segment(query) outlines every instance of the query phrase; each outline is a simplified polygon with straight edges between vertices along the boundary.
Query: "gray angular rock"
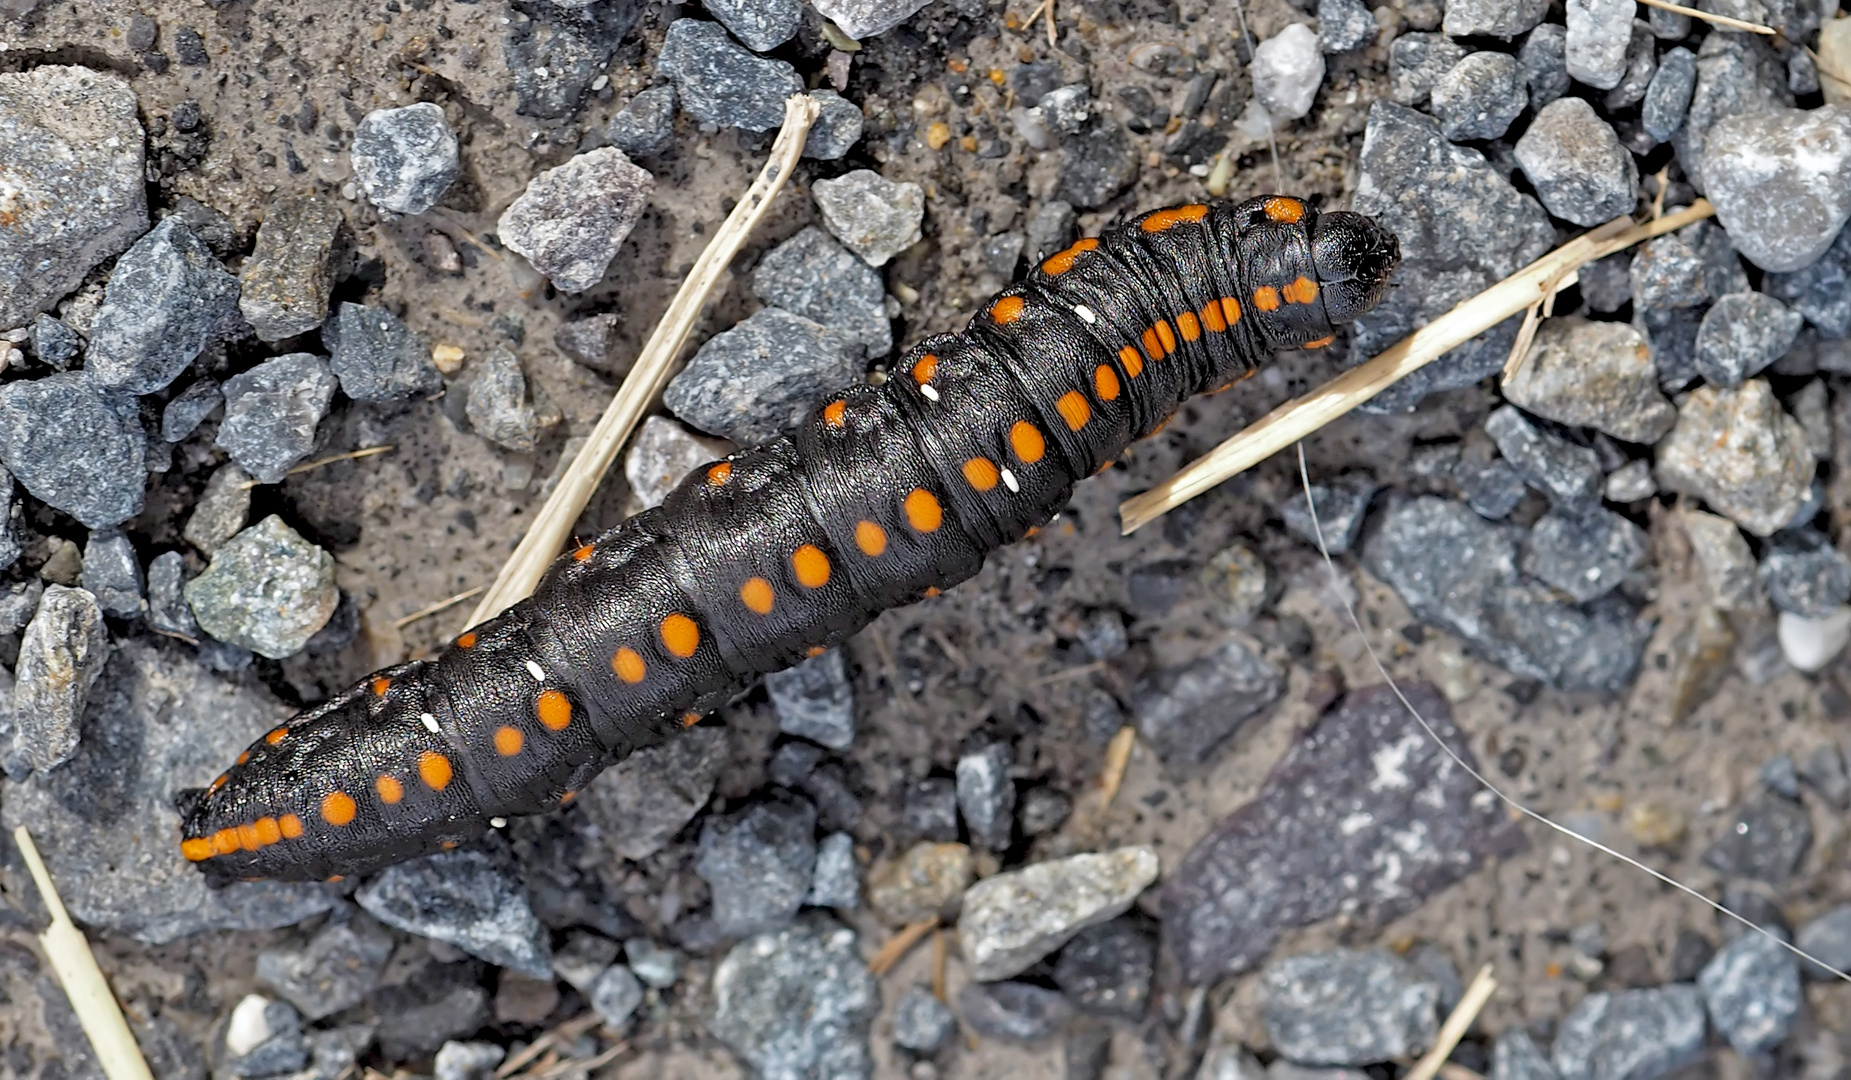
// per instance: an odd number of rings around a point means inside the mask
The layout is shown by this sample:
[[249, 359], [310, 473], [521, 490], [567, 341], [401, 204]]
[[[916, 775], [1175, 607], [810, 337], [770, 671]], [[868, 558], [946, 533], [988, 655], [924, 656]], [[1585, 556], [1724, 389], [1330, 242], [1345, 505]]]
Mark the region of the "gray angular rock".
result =
[[358, 1004], [379, 984], [394, 945], [390, 935], [369, 920], [358, 918], [329, 923], [307, 941], [298, 945], [278, 945], [262, 950], [257, 957], [255, 973], [259, 982], [281, 994], [310, 1021], [320, 1020]]
[[1088, 209], [1102, 206], [1126, 189], [1138, 177], [1142, 157], [1121, 126], [1099, 119], [1079, 135], [1062, 141], [1059, 198], [1075, 206]]
[[907, 829], [928, 840], [939, 841], [955, 841], [958, 835], [957, 797], [955, 779], [931, 776], [907, 785], [902, 801], [901, 820]]
[[852, 744], [855, 732], [855, 713], [853, 692], [840, 649], [832, 649], [790, 668], [766, 675], [764, 681], [782, 732], [806, 738], [833, 749], [843, 750]]
[[1712, 385], [1732, 388], [1766, 368], [1789, 350], [1803, 325], [1803, 316], [1763, 293], [1746, 291], [1720, 296], [1703, 317], [1696, 340], [1695, 363], [1700, 374]]
[[1696, 55], [1681, 47], [1674, 47], [1659, 58], [1657, 70], [1652, 77], [1641, 105], [1641, 122], [1646, 133], [1658, 143], [1669, 142], [1683, 124], [1696, 85], [1697, 63]]
[[214, 442], [262, 484], [280, 483], [292, 468], [314, 448], [317, 429], [329, 406], [338, 383], [326, 360], [311, 353], [292, 353], [273, 358], [224, 382], [225, 414]]
[[1317, 11], [1319, 45], [1326, 54], [1338, 54], [1353, 51], [1375, 40], [1379, 28], [1370, 9], [1360, 0], [1319, 0]]
[[402, 214], [421, 214], [438, 202], [460, 172], [459, 144], [440, 106], [428, 101], [403, 107], [375, 110], [366, 114], [356, 126], [351, 152], [354, 175], [370, 201], [383, 209]]
[[297, 652], [328, 622], [340, 600], [334, 580], [334, 560], [330, 554], [305, 540], [278, 517], [271, 514], [218, 549], [206, 571], [185, 585], [184, 594], [200, 627], [217, 640], [247, 648], [272, 659], [281, 659]]
[[1631, 300], [1630, 265], [1631, 257], [1629, 253], [1619, 253], [1584, 265], [1579, 272], [1579, 285], [1583, 300], [1592, 311], [1602, 313], [1616, 312]]
[[308, 1062], [305, 1072], [297, 1074], [298, 1080], [337, 1080], [344, 1075], [351, 1075], [361, 1051], [374, 1041], [376, 1025], [365, 1023], [348, 1025], [326, 1030], [311, 1030], [304, 1036]]
[[1315, 32], [1302, 23], [1290, 23], [1257, 46], [1249, 69], [1255, 98], [1273, 118], [1274, 122], [1299, 119], [1309, 113], [1325, 74], [1325, 65]]
[[1572, 83], [1566, 64], [1566, 31], [1563, 25], [1545, 22], [1531, 30], [1518, 52], [1519, 64], [1528, 87], [1531, 107], [1538, 110], [1566, 94]]
[[855, 933], [825, 918], [813, 917], [782, 930], [758, 935], [736, 944], [715, 969], [712, 986], [713, 1011], [708, 1029], [764, 1080], [804, 1080], [809, 1077], [866, 1078], [874, 1069], [868, 1046], [869, 1029], [879, 1006], [878, 986], [857, 951]]
[[1261, 1016], [1274, 1046], [1288, 1060], [1307, 1065], [1364, 1065], [1420, 1055], [1437, 1035], [1439, 987], [1407, 962], [1384, 950], [1334, 950], [1290, 957], [1269, 966], [1260, 976]]
[[700, 123], [756, 131], [772, 130], [782, 125], [785, 98], [804, 91], [804, 84], [792, 66], [784, 61], [760, 57], [736, 44], [719, 24], [686, 18], [671, 23], [657, 59], [658, 73], [674, 81], [680, 108]]
[[[11, 634], [24, 628], [36, 612], [43, 593], [44, 585], [38, 578], [31, 578], [24, 581], [11, 583], [0, 587], [0, 633]], [[10, 693], [0, 697], [9, 697]]]
[[1121, 919], [1081, 930], [1062, 950], [1055, 965], [1054, 980], [1065, 996], [1082, 1011], [1098, 1015], [1120, 1017], [1135, 1022], [1142, 1020], [1149, 1006], [1156, 959], [1156, 940], [1128, 921]]
[[956, 794], [959, 808], [975, 842], [1000, 853], [1009, 846], [1016, 795], [1010, 771], [1013, 761], [1013, 751], [1007, 742], [993, 742], [960, 755], [956, 767]]
[[1583, 998], [1562, 1021], [1550, 1055], [1560, 1080], [1622, 1080], [1667, 1075], [1672, 1069], [1695, 1058], [1702, 1050], [1706, 1026], [1703, 1001], [1696, 986], [1681, 983], [1653, 989], [1592, 993]]
[[1206, 764], [1221, 745], [1246, 723], [1266, 713], [1285, 691], [1285, 677], [1247, 638], [1230, 633], [1216, 650], [1192, 662], [1145, 676], [1133, 691], [1132, 708], [1140, 734], [1166, 764], [1173, 768], [1186, 769]]
[[855, 857], [853, 837], [844, 831], [828, 835], [819, 843], [810, 889], [803, 903], [812, 906], [851, 909], [860, 905], [859, 868]]
[[325, 320], [332, 290], [338, 246], [345, 223], [339, 207], [321, 198], [288, 196], [271, 203], [257, 234], [254, 249], [239, 271], [239, 309], [263, 342], [276, 342], [313, 330]]
[[1468, 50], [1437, 33], [1412, 32], [1398, 35], [1390, 46], [1389, 67], [1391, 94], [1394, 101], [1402, 105], [1417, 106], [1427, 101], [1431, 91], [1442, 76], [1467, 55]]
[[885, 356], [892, 348], [891, 326], [885, 310], [885, 290], [880, 274], [821, 229], [809, 225], [768, 253], [753, 272], [752, 289], [761, 301], [850, 336], [863, 345], [869, 357]]
[[225, 1069], [235, 1076], [252, 1078], [292, 1073], [303, 1068], [307, 1061], [307, 1051], [299, 1015], [290, 1005], [253, 994], [244, 997], [233, 1010], [224, 1032]]
[[575, 116], [583, 107], [597, 77], [606, 73], [616, 50], [637, 20], [641, 9], [631, 3], [553, 2], [524, 5], [503, 39], [503, 52], [516, 96], [516, 113], [547, 120], [562, 120]]
[[95, 597], [88, 591], [52, 584], [45, 589], [36, 612], [21, 639], [11, 703], [16, 748], [31, 767], [43, 773], [69, 761], [77, 754], [86, 701], [110, 654], [109, 636]]
[[679, 978], [680, 956], [673, 950], [659, 945], [649, 938], [640, 936], [627, 939], [624, 948], [629, 967], [645, 985], [659, 989], [665, 989], [674, 985]]
[[1359, 534], [1369, 505], [1379, 486], [1372, 475], [1362, 470], [1342, 474], [1328, 483], [1311, 484], [1310, 497], [1317, 510], [1317, 528], [1313, 527], [1312, 515], [1304, 491], [1280, 505], [1279, 513], [1288, 530], [1314, 548], [1318, 546], [1320, 528], [1325, 548], [1334, 555], [1347, 553]]
[[576, 155], [563, 164], [539, 173], [498, 219], [497, 232], [502, 244], [525, 258], [559, 290], [568, 293], [584, 292], [598, 283], [643, 212], [656, 183], [652, 174], [631, 162], [617, 147], [601, 147]]
[[1072, 1009], [1058, 993], [1040, 986], [1019, 982], [1009, 982], [986, 984], [974, 982], [965, 985], [957, 995], [958, 1009], [967, 1027], [977, 1034], [1019, 1043], [1034, 1043], [1049, 1038], [1064, 1026], [1072, 1014]]
[[251, 489], [246, 486], [251, 480], [251, 476], [234, 462], [227, 462], [214, 472], [186, 524], [183, 533], [185, 539], [209, 558], [246, 525], [252, 500]]
[[991, 982], [1019, 974], [1090, 926], [1104, 924], [1124, 913], [1159, 873], [1157, 853], [1149, 847], [1126, 847], [1103, 853], [1077, 855], [1042, 862], [987, 878], [966, 889], [958, 923], [960, 947], [974, 979]]
[[1484, 51], [1469, 54], [1441, 76], [1431, 88], [1431, 112], [1439, 120], [1442, 133], [1452, 141], [1487, 140], [1501, 137], [1526, 106], [1528, 99], [1525, 83], [1516, 58], [1508, 54]]
[[168, 551], [158, 556], [149, 564], [147, 580], [148, 608], [147, 614], [149, 625], [156, 631], [198, 640], [201, 631], [183, 597], [184, 577], [184, 558], [178, 551]]
[[957, 1016], [924, 985], [915, 984], [906, 988], [895, 1007], [892, 1023], [894, 1043], [901, 1048], [923, 1056], [931, 1056], [948, 1043], [956, 1032]]
[[914, 182], [892, 183], [871, 170], [861, 168], [834, 179], [821, 179], [812, 184], [812, 193], [829, 231], [871, 266], [879, 267], [920, 240], [924, 208], [923, 189]]
[[812, 882], [816, 855], [816, 809], [804, 799], [782, 797], [752, 805], [736, 813], [709, 819], [702, 829], [696, 872], [708, 883], [713, 897], [713, 923], [723, 936], [736, 937], [785, 926], [796, 913]]
[[[1851, 970], [1851, 905], [1840, 905], [1799, 927], [1795, 942], [1798, 948], [1840, 972]], [[1837, 979], [1836, 975], [1817, 964], [1801, 962], [1802, 973], [1808, 980], [1823, 981]], [[1843, 805], [1842, 798], [1834, 805]], [[1839, 767], [1842, 776], [1842, 763]]]
[[379, 1039], [381, 1053], [397, 1059], [431, 1055], [447, 1040], [471, 1035], [490, 1019], [487, 993], [480, 984], [481, 974], [477, 965], [468, 963], [430, 963], [414, 970], [406, 980], [377, 989], [368, 1003], [380, 1018]]
[[1711, 220], [1703, 220], [1685, 227], [1680, 234], [1691, 246], [1703, 264], [1704, 291], [1712, 298], [1720, 298], [1732, 294], [1750, 292], [1751, 285], [1736, 250], [1725, 232]]
[[1751, 114], [1790, 107], [1794, 101], [1786, 86], [1785, 66], [1773, 50], [1749, 34], [1707, 34], [1697, 52], [1697, 79], [1685, 121], [1673, 138], [1677, 160], [1697, 191], [1707, 190], [1704, 176], [1705, 142], [1714, 123], [1726, 117]]
[[616, 313], [606, 312], [562, 323], [554, 335], [554, 345], [576, 363], [606, 375], [622, 375], [629, 370], [631, 359], [614, 355], [617, 328], [622, 320]]
[[106, 528], [131, 518], [141, 511], [147, 480], [145, 456], [147, 442], [133, 398], [100, 388], [82, 372], [65, 372], [34, 380], [20, 380], [0, 385], [0, 462], [33, 496], [92, 528]]
[[1775, 534], [1760, 567], [1760, 575], [1776, 608], [1812, 619], [1824, 619], [1851, 599], [1851, 562], [1826, 538], [1807, 527]]
[[29, 340], [33, 356], [41, 363], [60, 372], [75, 367], [84, 347], [84, 341], [74, 330], [58, 319], [46, 314], [40, 314], [33, 321]]
[[179, 218], [170, 216], [130, 247], [116, 263], [92, 326], [84, 369], [102, 386], [138, 394], [154, 393], [164, 388], [190, 365], [211, 338], [237, 316], [238, 282]]
[[1795, 802], [1776, 796], [1766, 796], [1743, 807], [1728, 819], [1716, 839], [1703, 853], [1703, 862], [1727, 875], [1750, 878], [1780, 885], [1796, 872], [1810, 847], [1813, 835], [1809, 816], [1804, 808]]
[[1758, 579], [1755, 558], [1734, 521], [1685, 507], [1679, 514], [1679, 521], [1689, 539], [1696, 567], [1713, 606], [1721, 610], [1753, 610], [1761, 607], [1766, 601]]
[[1574, 444], [1536, 425], [1514, 407], [1504, 406], [1493, 412], [1483, 425], [1500, 452], [1531, 486], [1544, 493], [1557, 505], [1568, 507], [1593, 505], [1598, 502], [1603, 476], [1598, 456], [1592, 449]]
[[629, 968], [622, 965], [613, 965], [605, 970], [592, 985], [588, 996], [594, 1010], [605, 1025], [615, 1030], [621, 1030], [643, 1001], [645, 994], [643, 986], [637, 977]]
[[930, 0], [822, 0], [813, 5], [822, 16], [832, 22], [852, 39], [862, 39], [879, 35], [903, 23], [926, 4]]
[[496, 1067], [505, 1058], [505, 1049], [493, 1043], [475, 1042], [460, 1042], [452, 1040], [444, 1043], [433, 1059], [433, 1080], [491, 1080]]
[[1783, 411], [1765, 380], [1751, 379], [1734, 389], [1700, 388], [1690, 393], [1681, 405], [1676, 426], [1657, 448], [1657, 470], [1661, 486], [1697, 496], [1756, 536], [1769, 536], [1791, 522], [1808, 495], [1815, 469], [1805, 431], [1798, 421]]
[[707, 439], [694, 435], [681, 425], [664, 417], [653, 415], [645, 419], [624, 459], [624, 475], [642, 509], [660, 505], [674, 488], [693, 470], [726, 455], [731, 445], [721, 440]]
[[1764, 288], [1767, 293], [1801, 313], [1818, 331], [1821, 337], [1835, 339], [1851, 336], [1851, 229], [1841, 229], [1836, 239], [1826, 253], [1803, 269], [1789, 273], [1768, 274], [1764, 279]]
[[802, 156], [809, 159], [834, 161], [844, 157], [862, 136], [864, 120], [861, 108], [829, 88], [811, 90], [808, 95], [819, 103], [820, 109], [818, 119], [807, 136]]
[[1629, 520], [1600, 506], [1571, 510], [1553, 509], [1537, 522], [1526, 542], [1521, 565], [1524, 571], [1566, 594], [1577, 603], [1585, 603], [1607, 594], [1646, 559], [1651, 546], [1645, 532]]
[[1765, 270], [1779, 272], [1797, 271], [1816, 261], [1832, 244], [1851, 213], [1851, 106], [1826, 106], [1812, 111], [1782, 110], [1731, 116], [1718, 120], [1708, 133], [1703, 150], [1703, 189], [1716, 206], [1717, 216], [1740, 253]]
[[347, 397], [362, 401], [389, 401], [432, 395], [443, 389], [443, 379], [430, 359], [429, 351], [416, 333], [388, 310], [342, 301], [321, 331], [323, 345], [329, 350], [329, 366]]
[[23, 551], [18, 525], [24, 513], [24, 508], [11, 476], [0, 467], [0, 569], [9, 566], [18, 560]]
[[[1477, 798], [1477, 784], [1434, 746], [1386, 685], [1354, 691], [1314, 728], [1299, 735], [1251, 801], [1215, 826], [1174, 870], [1160, 897], [1166, 947], [1180, 963], [1184, 979], [1195, 984], [1250, 969], [1264, 959], [1284, 931], [1346, 912], [1351, 918], [1377, 925], [1417, 906], [1424, 897], [1469, 873], [1486, 857], [1520, 850], [1524, 840], [1492, 801]], [[1468, 763], [1476, 761], [1437, 690], [1423, 684], [1403, 688], [1420, 713]], [[1303, 798], [1307, 786], [1330, 797]]]
[[355, 902], [383, 924], [432, 940], [445, 942], [490, 963], [536, 979], [551, 979], [551, 952], [547, 931], [532, 911], [526, 891], [498, 844], [443, 851], [389, 867], [354, 893]]
[[582, 791], [577, 802], [596, 825], [606, 844], [620, 858], [642, 860], [659, 850], [692, 819], [707, 802], [727, 757], [728, 739], [724, 728], [697, 726], [662, 744], [637, 751], [600, 775]]
[[[1583, 98], [1563, 97], [1544, 106], [1515, 145], [1515, 157], [1545, 207], [1555, 216], [1580, 225], [1596, 225], [1633, 211], [1639, 174], [1632, 155], [1621, 145], [1617, 135]], [[1582, 0], [1568, 0], [1571, 13]]]
[[1628, 442], [1653, 443], [1669, 431], [1676, 418], [1676, 409], [1660, 392], [1649, 345], [1637, 328], [1619, 322], [1591, 322], [1573, 316], [1545, 321], [1521, 369], [1502, 386], [1506, 399], [1528, 412], [1569, 425], [1593, 427]]
[[606, 128], [606, 136], [612, 145], [631, 157], [652, 157], [665, 153], [673, 144], [676, 101], [673, 84], [651, 88], [638, 94], [612, 117]]
[[143, 130], [137, 118], [138, 102], [129, 82], [120, 76], [83, 67], [46, 64], [25, 71], [0, 74], [0, 159], [8, 163], [7, 229], [0, 231], [0, 265], [9, 269], [0, 279], [0, 327], [22, 326], [78, 286], [92, 267], [128, 248], [148, 227]]
[[553, 973], [569, 985], [582, 992], [587, 991], [597, 979], [616, 959], [621, 949], [619, 943], [589, 932], [575, 931], [569, 934], [565, 944], [553, 951], [552, 966]]
[[167, 403], [163, 410], [161, 429], [162, 440], [176, 444], [191, 435], [206, 418], [224, 403], [223, 391], [217, 380], [202, 376]]
[[1658, 310], [1694, 307], [1710, 300], [1701, 257], [1682, 237], [1674, 234], [1655, 238], [1641, 246], [1633, 257], [1629, 272], [1634, 303], [1638, 308]]
[[1040, 204], [1030, 213], [1027, 224], [1024, 253], [1031, 262], [1038, 262], [1068, 247], [1077, 235], [1076, 214], [1072, 204], [1059, 200], [1051, 200]]
[[1448, 0], [1441, 29], [1447, 36], [1491, 36], [1510, 39], [1529, 31], [1543, 20], [1549, 4], [1542, 0]]
[[1657, 44], [1647, 21], [1634, 17], [1626, 57], [1626, 67], [1620, 82], [1605, 95], [1602, 103], [1607, 113], [1612, 114], [1641, 103], [1657, 70], [1656, 49]]
[[707, 341], [668, 386], [663, 401], [677, 416], [701, 429], [721, 435], [741, 445], [753, 445], [798, 427], [821, 397], [857, 380], [862, 373], [861, 347], [847, 335], [780, 309], [767, 307]]
[[1650, 462], [1643, 460], [1633, 460], [1608, 474], [1603, 490], [1603, 496], [1606, 501], [1623, 504], [1636, 502], [1650, 497], [1658, 491], [1652, 474]]
[[1499, 1036], [1493, 1050], [1490, 1080], [1559, 1080], [1559, 1076], [1546, 1053], [1536, 1045], [1527, 1032], [1518, 1027], [1511, 1027]]
[[118, 642], [114, 655], [89, 692], [84, 738], [72, 760], [25, 783], [8, 783], [0, 803], [0, 822], [8, 830], [28, 823], [72, 916], [87, 925], [159, 945], [205, 929], [275, 929], [327, 911], [336, 899], [319, 886], [260, 882], [209, 889], [199, 870], [174, 854], [180, 824], [172, 799], [181, 788], [205, 786], [237, 752], [268, 731], [287, 710], [259, 688], [219, 678], [176, 643], [160, 647], [143, 638]]
[[1451, 469], [1450, 476], [1469, 506], [1477, 513], [1489, 520], [1501, 520], [1510, 514], [1522, 500], [1528, 488], [1521, 474], [1501, 457], [1483, 462], [1461, 461]]
[[1620, 0], [1568, 0], [1565, 14], [1567, 71], [1574, 80], [1599, 89], [1612, 89], [1620, 83], [1626, 69], [1627, 53], [1635, 6]]
[[528, 400], [526, 377], [515, 354], [504, 347], [496, 346], [477, 366], [470, 383], [465, 404], [465, 413], [473, 430], [486, 439], [516, 453], [531, 453], [536, 449], [541, 428], [541, 419], [537, 410]]
[[83, 554], [82, 588], [94, 596], [97, 604], [105, 614], [125, 619], [134, 618], [141, 614], [143, 603], [143, 576], [132, 543], [119, 532], [96, 530], [88, 537]]

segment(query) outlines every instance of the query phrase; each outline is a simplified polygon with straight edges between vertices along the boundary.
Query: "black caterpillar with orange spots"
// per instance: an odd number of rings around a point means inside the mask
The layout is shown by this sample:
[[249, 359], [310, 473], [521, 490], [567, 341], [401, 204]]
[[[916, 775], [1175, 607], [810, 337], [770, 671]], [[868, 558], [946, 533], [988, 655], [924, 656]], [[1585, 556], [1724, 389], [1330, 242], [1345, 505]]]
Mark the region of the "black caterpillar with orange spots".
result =
[[181, 792], [182, 852], [216, 883], [251, 878], [310, 880], [363, 872], [472, 840], [506, 817], [557, 808], [611, 763], [666, 738], [752, 684], [854, 634], [886, 608], [907, 604], [975, 575], [988, 553], [1051, 519], [1076, 484], [1162, 425], [1186, 398], [1242, 379], [1278, 349], [1315, 347], [1381, 301], [1399, 259], [1396, 239], [1365, 216], [1318, 212], [1300, 200], [1273, 195], [1231, 205], [1191, 205], [1155, 211], [1058, 253], [992, 300], [961, 334], [941, 335], [914, 346], [883, 385], [856, 385], [814, 410], [801, 429], [694, 472], [664, 502], [559, 559], [529, 599], [462, 635], [438, 658], [391, 667], [269, 732], [208, 788]]

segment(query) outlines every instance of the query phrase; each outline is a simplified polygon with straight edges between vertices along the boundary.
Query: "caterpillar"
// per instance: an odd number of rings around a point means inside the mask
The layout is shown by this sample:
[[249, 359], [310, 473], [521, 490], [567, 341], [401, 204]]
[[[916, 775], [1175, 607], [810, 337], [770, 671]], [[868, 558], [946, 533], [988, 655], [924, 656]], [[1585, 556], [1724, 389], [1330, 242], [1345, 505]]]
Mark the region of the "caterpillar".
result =
[[387, 668], [268, 732], [207, 787], [178, 793], [182, 853], [216, 885], [247, 879], [315, 880], [360, 873], [472, 840], [509, 817], [560, 807], [604, 768], [700, 719], [757, 680], [849, 638], [885, 609], [914, 602], [973, 576], [990, 551], [1023, 538], [1065, 506], [1074, 485], [1162, 426], [1186, 398], [1244, 379], [1278, 349], [1319, 347], [1382, 299], [1400, 259], [1397, 238], [1364, 215], [1318, 211], [1299, 198], [1266, 195], [1236, 204], [1192, 204], [1149, 212], [1050, 256], [986, 304], [961, 333], [930, 337], [906, 352], [885, 384], [853, 386], [815, 408], [798, 430], [696, 470], [660, 505], [559, 557], [528, 599], [460, 635], [440, 656]]

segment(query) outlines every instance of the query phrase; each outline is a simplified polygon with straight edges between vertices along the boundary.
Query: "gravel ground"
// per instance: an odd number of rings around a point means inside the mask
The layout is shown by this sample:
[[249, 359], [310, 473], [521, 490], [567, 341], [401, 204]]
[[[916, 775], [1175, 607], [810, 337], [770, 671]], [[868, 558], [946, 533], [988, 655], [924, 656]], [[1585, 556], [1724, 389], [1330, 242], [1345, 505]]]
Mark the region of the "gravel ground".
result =
[[[654, 1077], [1394, 1077], [1421, 1053], [1473, 972], [1491, 963], [1501, 984], [1453, 1062], [1496, 1079], [1851, 1076], [1851, 993], [1614, 859], [1509, 814], [1406, 717], [1366, 645], [1463, 759], [1575, 832], [1646, 860], [1851, 968], [1844, 725], [1851, 716], [1851, 566], [1835, 540], [1851, 510], [1840, 459], [1851, 454], [1851, 88], [1851, 26], [1828, 0], [1706, 0], [1705, 7], [1781, 29], [1772, 41], [1606, 0], [1063, 1], [1056, 29], [992, 0], [724, 0], [687, 8], [632, 0], [264, 4], [245, 0], [0, 0], [0, 663], [0, 822], [30, 826], [161, 1079], [489, 1074], [518, 1055], [526, 1075]], [[1058, 521], [943, 597], [903, 610], [601, 777], [572, 807], [359, 882], [206, 888], [177, 852], [173, 792], [205, 783], [257, 734], [381, 666], [434, 653], [462, 630], [467, 604], [406, 618], [492, 580], [714, 229], [765, 158], [787, 94], [809, 90], [824, 109], [796, 175], [698, 323], [693, 356], [578, 526], [585, 537], [618, 523], [718, 453], [781, 432], [818, 396], [953, 328], [1034, 260], [1144, 208], [1278, 190], [1379, 217], [1407, 256], [1392, 297], [1325, 352], [1285, 354], [1236, 391], [1202, 399], [1081, 489]], [[1505, 385], [1513, 318], [1304, 444], [1336, 577], [1315, 551], [1292, 454], [1270, 461], [1125, 539], [1114, 508], [1266, 411], [1378, 350], [1588, 225], [1680, 209], [1703, 194], [1718, 215], [1583, 269]], [[45, 916], [10, 845], [0, 866], [0, 1037], [6, 1074], [72, 1080], [101, 1073], [32, 936]], [[1096, 790], [1115, 732], [1139, 735], [1109, 806]], [[902, 926], [943, 927], [869, 969]]]

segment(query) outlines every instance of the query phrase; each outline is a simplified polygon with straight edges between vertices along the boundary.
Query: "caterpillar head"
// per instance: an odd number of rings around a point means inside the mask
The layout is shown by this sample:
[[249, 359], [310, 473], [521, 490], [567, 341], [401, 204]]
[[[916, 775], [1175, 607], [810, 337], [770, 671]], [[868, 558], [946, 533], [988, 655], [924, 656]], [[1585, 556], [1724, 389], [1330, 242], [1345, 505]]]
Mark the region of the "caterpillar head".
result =
[[1373, 309], [1385, 296], [1400, 261], [1398, 239], [1372, 219], [1356, 213], [1339, 211], [1322, 214], [1315, 220], [1311, 237], [1311, 251], [1328, 322], [1334, 326], [1351, 322]]

